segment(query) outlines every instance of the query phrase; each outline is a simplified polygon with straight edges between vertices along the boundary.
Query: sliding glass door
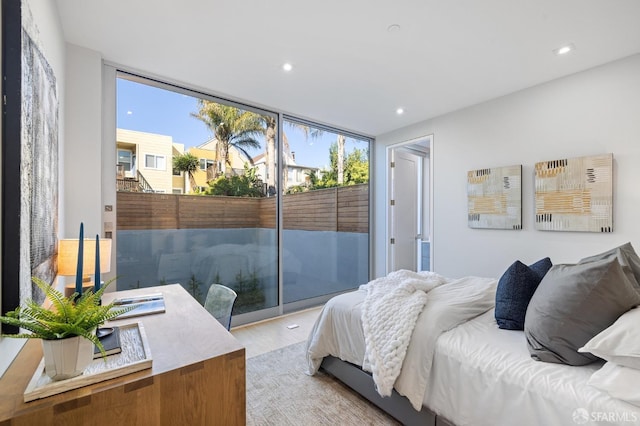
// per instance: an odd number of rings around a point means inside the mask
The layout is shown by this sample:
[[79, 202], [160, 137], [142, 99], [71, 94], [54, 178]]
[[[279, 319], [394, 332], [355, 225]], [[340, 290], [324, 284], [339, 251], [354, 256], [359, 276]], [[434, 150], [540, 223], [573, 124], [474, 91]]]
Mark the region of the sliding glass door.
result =
[[286, 311], [319, 303], [336, 293], [354, 288], [369, 280], [369, 141], [363, 138], [290, 118], [282, 119], [282, 115], [227, 101], [120, 71], [117, 78], [116, 138], [113, 148], [116, 161], [116, 227], [114, 235], [119, 290], [179, 283], [202, 304], [212, 283], [223, 284], [234, 289], [238, 295], [233, 313], [233, 325], [276, 315]]
[[220, 283], [234, 289], [238, 295], [234, 308], [235, 320], [247, 313], [275, 308], [279, 305], [276, 218], [276, 200], [268, 197], [268, 187], [259, 168], [270, 142], [275, 151], [275, 132], [272, 136], [267, 130], [276, 129], [277, 117], [267, 112], [249, 111], [238, 106], [125, 74], [120, 74], [117, 83], [117, 128], [115, 146], [117, 153], [117, 230], [116, 234], [118, 290], [178, 283], [186, 288], [200, 303], [204, 303], [210, 283]]
[[284, 121], [283, 142], [283, 200], [282, 218], [283, 300], [291, 310], [316, 304], [337, 293], [356, 288], [369, 280], [369, 140], [332, 129], [286, 117]]

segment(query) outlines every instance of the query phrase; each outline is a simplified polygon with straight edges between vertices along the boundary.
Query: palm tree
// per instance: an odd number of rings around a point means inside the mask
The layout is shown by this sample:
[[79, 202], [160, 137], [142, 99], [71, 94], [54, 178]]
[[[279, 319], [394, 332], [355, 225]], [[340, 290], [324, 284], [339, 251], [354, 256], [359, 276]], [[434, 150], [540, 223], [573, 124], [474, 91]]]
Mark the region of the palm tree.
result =
[[181, 172], [185, 172], [188, 176], [191, 187], [195, 191], [196, 187], [196, 183], [193, 174], [199, 167], [199, 159], [190, 153], [185, 153], [183, 154], [174, 156], [173, 161], [173, 169]]
[[[267, 144], [266, 157], [267, 176], [266, 179], [268, 187], [275, 187], [276, 167], [275, 149], [276, 143], [276, 119], [269, 116], [261, 116], [266, 128], [265, 132]], [[306, 138], [310, 137], [314, 139], [321, 136], [323, 134], [322, 130], [311, 128], [309, 126], [290, 121], [286, 121], [287, 125], [293, 129], [297, 128], [302, 131]], [[283, 189], [287, 189], [288, 171], [286, 160], [286, 154], [290, 154], [290, 147], [285, 133], [283, 136], [283, 149], [284, 153], [283, 172], [281, 185]]]
[[337, 138], [337, 181], [338, 185], [342, 185], [344, 182], [344, 164], [345, 142], [345, 136], [338, 133]]
[[227, 164], [231, 165], [229, 158], [229, 150], [232, 146], [251, 158], [246, 149], [251, 148], [260, 148], [260, 142], [254, 137], [265, 134], [266, 130], [263, 123], [264, 117], [249, 111], [244, 111], [232, 106], [225, 105], [206, 100], [198, 99], [199, 111], [190, 115], [204, 122], [214, 133], [216, 140], [216, 154], [219, 174], [225, 174]]
[[[345, 144], [346, 140], [345, 136], [341, 134], [337, 134], [337, 181], [338, 185], [344, 185], [344, 174], [345, 152]], [[310, 128], [309, 126], [292, 122], [286, 122], [291, 126], [289, 127], [300, 129], [304, 134], [306, 138], [310, 137], [314, 139], [321, 137], [323, 134], [323, 130], [316, 128]], [[287, 176], [285, 169], [285, 176]], [[286, 170], [286, 163], [285, 168]]]
[[[320, 138], [323, 134], [323, 130], [313, 127], [315, 128], [310, 127], [307, 125], [291, 121], [286, 121], [287, 125], [291, 128], [301, 130], [307, 140], [310, 136], [313, 139]], [[288, 169], [285, 155], [283, 158], [286, 161], [283, 161], [283, 179], [282, 186], [286, 191], [288, 184]], [[290, 154], [290, 146], [287, 138], [285, 133], [283, 136], [283, 148], [286, 154]]]
[[269, 116], [263, 116], [264, 123], [266, 127], [265, 136], [266, 134], [266, 168], [266, 175], [267, 188], [275, 188], [275, 178], [276, 174], [275, 161], [276, 132], [276, 118]]

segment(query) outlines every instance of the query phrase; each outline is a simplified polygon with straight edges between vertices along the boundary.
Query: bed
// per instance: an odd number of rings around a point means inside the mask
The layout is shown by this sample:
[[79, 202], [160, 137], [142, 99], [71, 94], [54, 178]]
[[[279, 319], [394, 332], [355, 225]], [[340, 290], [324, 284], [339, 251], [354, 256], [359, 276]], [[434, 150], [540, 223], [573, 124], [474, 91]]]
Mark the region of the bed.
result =
[[525, 426], [587, 424], [591, 425], [640, 424], [640, 408], [587, 384], [592, 375], [603, 367], [603, 360], [580, 366], [536, 361], [530, 356], [524, 331], [498, 329], [494, 311], [497, 280], [488, 278], [466, 277], [454, 280], [434, 275], [441, 282], [429, 289], [427, 299], [416, 320], [401, 369], [388, 396], [382, 397], [379, 392], [381, 386], [374, 379], [367, 353], [363, 308], [366, 304], [367, 288], [336, 296], [325, 305], [310, 334], [307, 344], [308, 373], [313, 374], [321, 369], [336, 377], [404, 424], [497, 426], [518, 424]]

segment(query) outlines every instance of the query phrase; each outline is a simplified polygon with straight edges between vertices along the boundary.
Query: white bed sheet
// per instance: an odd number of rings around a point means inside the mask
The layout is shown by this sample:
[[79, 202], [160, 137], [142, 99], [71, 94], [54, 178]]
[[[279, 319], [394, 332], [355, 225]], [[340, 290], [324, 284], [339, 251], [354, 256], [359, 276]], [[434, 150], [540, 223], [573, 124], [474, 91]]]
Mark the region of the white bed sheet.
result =
[[[512, 426], [597, 425], [601, 426], [622, 425], [640, 425], [640, 409], [623, 401], [612, 398], [605, 393], [587, 384], [590, 375], [602, 366], [602, 362], [578, 367], [534, 361], [529, 355], [524, 332], [498, 329], [494, 316], [494, 309], [485, 313], [442, 334], [437, 340], [432, 369], [423, 403], [433, 411], [460, 426]], [[365, 291], [355, 291], [337, 296], [327, 303], [307, 342], [307, 354], [310, 375], [316, 372], [324, 356], [332, 355], [356, 365], [362, 365], [365, 350], [361, 319], [361, 306]]]
[[313, 375], [318, 371], [323, 358], [330, 355], [359, 366], [363, 365], [366, 347], [361, 317], [363, 301], [367, 292], [361, 289], [336, 296], [329, 300], [325, 305], [310, 333], [306, 349], [307, 359], [309, 367], [308, 374]]
[[[491, 278], [471, 277], [462, 277], [438, 286], [428, 292], [425, 307], [418, 317], [406, 353], [400, 373], [395, 381], [394, 386], [398, 393], [407, 397], [415, 409], [419, 410], [423, 403], [425, 391], [432, 370], [431, 363], [437, 340], [441, 334], [470, 319], [474, 318], [492, 308], [495, 300], [496, 280]], [[324, 356], [331, 355], [363, 367], [365, 342], [362, 326], [361, 315], [366, 293], [360, 290], [355, 292], [338, 296], [327, 302], [311, 332], [307, 347], [308, 372], [312, 375], [318, 368]], [[366, 362], [363, 369], [367, 370]]]
[[490, 426], [588, 425], [640, 425], [640, 409], [623, 401], [612, 398], [605, 393], [586, 384], [591, 374], [602, 366], [602, 362], [579, 367], [534, 361], [528, 351], [524, 332], [499, 329], [494, 318], [494, 310], [492, 310], [441, 335], [437, 342], [430, 381], [423, 402], [436, 413], [443, 416], [457, 425]]

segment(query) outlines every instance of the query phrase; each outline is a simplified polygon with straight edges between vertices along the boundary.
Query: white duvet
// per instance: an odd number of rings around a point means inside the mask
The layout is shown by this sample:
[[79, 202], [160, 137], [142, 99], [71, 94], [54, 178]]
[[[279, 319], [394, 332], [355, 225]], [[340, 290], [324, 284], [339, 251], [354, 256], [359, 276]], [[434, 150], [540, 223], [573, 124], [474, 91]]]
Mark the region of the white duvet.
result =
[[[466, 277], [454, 280], [450, 280], [428, 291], [424, 307], [418, 316], [406, 352], [400, 372], [393, 386], [402, 395], [406, 396], [416, 410], [420, 410], [431, 371], [436, 340], [442, 333], [491, 309], [494, 305], [497, 280], [490, 278]], [[334, 297], [326, 304], [311, 332], [307, 345], [308, 372], [313, 375], [318, 369], [324, 357], [330, 355], [366, 368], [365, 361], [366, 348], [362, 314], [366, 293], [364, 289]]]

